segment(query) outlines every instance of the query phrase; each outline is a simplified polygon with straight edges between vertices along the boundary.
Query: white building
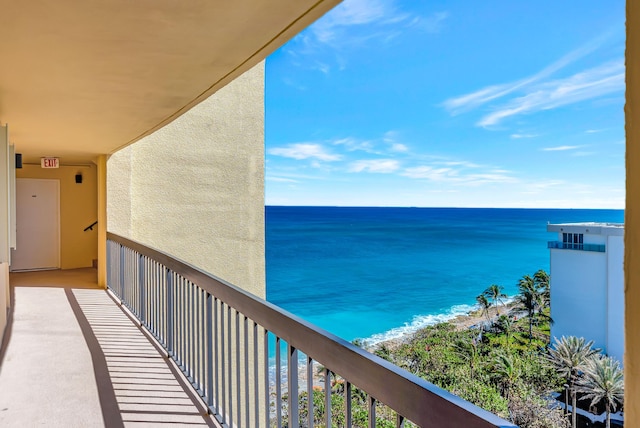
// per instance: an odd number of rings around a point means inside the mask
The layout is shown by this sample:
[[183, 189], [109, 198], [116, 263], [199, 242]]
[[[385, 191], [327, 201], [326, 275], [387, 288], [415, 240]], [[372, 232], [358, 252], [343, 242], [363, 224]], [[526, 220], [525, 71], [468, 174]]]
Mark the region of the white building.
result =
[[558, 239], [547, 244], [550, 251], [551, 313], [554, 322], [551, 328], [552, 337], [572, 336], [583, 337], [587, 340], [593, 340], [596, 347], [601, 348], [605, 354], [615, 357], [622, 363], [624, 352], [624, 275], [623, 271], [624, 249], [624, 225], [609, 223], [568, 223], [564, 224], [549, 224], [546, 231], [558, 233]]

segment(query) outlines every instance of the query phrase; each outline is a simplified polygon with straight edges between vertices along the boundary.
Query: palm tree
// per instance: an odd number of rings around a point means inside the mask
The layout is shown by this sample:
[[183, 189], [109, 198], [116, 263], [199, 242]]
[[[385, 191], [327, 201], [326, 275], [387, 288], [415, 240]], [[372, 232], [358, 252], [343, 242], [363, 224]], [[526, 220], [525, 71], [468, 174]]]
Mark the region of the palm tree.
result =
[[489, 309], [491, 306], [490, 302], [484, 294], [481, 294], [476, 297], [476, 300], [481, 310], [481, 315], [486, 316], [488, 322], [489, 320], [490, 322], [489, 313]]
[[541, 301], [543, 309], [550, 306], [550, 279], [548, 273], [541, 269], [535, 273], [533, 278], [534, 282], [538, 289], [541, 294]]
[[526, 311], [528, 315], [529, 327], [529, 341], [531, 344], [532, 336], [532, 326], [538, 315], [541, 311], [543, 304], [543, 292], [541, 292], [541, 287], [537, 284], [535, 279], [528, 275], [524, 275], [518, 282], [518, 286], [520, 294], [516, 297], [517, 307], [522, 310]]
[[506, 399], [509, 400], [512, 387], [514, 386], [520, 377], [521, 373], [519, 368], [511, 355], [501, 352], [497, 354], [493, 360], [494, 373], [499, 377], [502, 390]]
[[522, 288], [519, 295], [516, 298], [517, 307], [518, 309], [526, 311], [528, 316], [529, 330], [529, 341], [531, 342], [533, 336], [532, 333], [532, 328], [535, 314], [538, 306], [539, 298], [535, 290], [535, 289]]
[[489, 300], [493, 301], [493, 304], [496, 308], [496, 312], [499, 316], [498, 303], [504, 304], [503, 299], [508, 296], [503, 292], [504, 287], [495, 284], [491, 284], [483, 293]]
[[497, 323], [497, 327], [500, 332], [505, 334], [506, 338], [507, 349], [511, 348], [510, 347], [510, 338], [515, 329], [515, 324], [512, 318], [506, 315], [501, 315], [498, 319]]
[[578, 391], [587, 394], [580, 399], [591, 399], [591, 406], [595, 405], [604, 400], [606, 415], [606, 428], [610, 428], [610, 416], [611, 410], [615, 411], [618, 404], [622, 405], [624, 397], [624, 389], [623, 370], [621, 369], [618, 361], [611, 357], [605, 356], [594, 356], [587, 361], [584, 367], [584, 375], [578, 382]]
[[[593, 341], [586, 342], [584, 338], [578, 338], [574, 336], [567, 337], [563, 336], [559, 341], [556, 337], [555, 342], [548, 352], [547, 359], [556, 370], [567, 382], [568, 388], [572, 398], [572, 428], [576, 428], [576, 399], [576, 383], [582, 370], [588, 359], [600, 352], [600, 349], [592, 349]], [[568, 407], [565, 400], [565, 409]]]
[[468, 362], [470, 370], [470, 375], [473, 380], [474, 377], [475, 369], [479, 356], [478, 344], [475, 338], [468, 339], [470, 340], [462, 339], [455, 342], [454, 347], [454, 352], [464, 361]]

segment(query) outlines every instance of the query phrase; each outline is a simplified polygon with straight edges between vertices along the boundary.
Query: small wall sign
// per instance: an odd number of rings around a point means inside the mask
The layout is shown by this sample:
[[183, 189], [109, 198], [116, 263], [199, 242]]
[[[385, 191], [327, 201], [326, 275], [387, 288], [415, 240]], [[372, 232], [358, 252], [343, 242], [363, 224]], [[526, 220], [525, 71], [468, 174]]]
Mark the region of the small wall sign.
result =
[[59, 168], [59, 158], [46, 157], [42, 157], [44, 158], [41, 158], [41, 167], [44, 168]]

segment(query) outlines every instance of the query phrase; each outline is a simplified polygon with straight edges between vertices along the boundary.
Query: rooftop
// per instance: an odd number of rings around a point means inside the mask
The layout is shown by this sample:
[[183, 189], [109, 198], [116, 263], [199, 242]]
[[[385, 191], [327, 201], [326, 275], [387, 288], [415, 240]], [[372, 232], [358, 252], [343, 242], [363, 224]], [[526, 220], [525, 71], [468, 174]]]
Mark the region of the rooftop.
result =
[[577, 222], [575, 223], [563, 223], [547, 224], [547, 231], [559, 233], [561, 232], [578, 233], [598, 235], [617, 235], [622, 236], [624, 232], [624, 223], [587, 222]]

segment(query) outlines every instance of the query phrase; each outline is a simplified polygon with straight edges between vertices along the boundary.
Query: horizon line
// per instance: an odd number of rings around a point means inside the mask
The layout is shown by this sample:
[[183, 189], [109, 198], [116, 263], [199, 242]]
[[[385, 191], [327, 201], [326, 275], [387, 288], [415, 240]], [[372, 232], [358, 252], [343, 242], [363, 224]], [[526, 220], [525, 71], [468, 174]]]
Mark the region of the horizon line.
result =
[[401, 206], [379, 205], [315, 205], [293, 204], [289, 205], [281, 204], [264, 204], [265, 207], [272, 207], [315, 208], [396, 208], [419, 209], [504, 209], [537, 210], [607, 210], [624, 211], [626, 208], [615, 208], [599, 207], [595, 208], [577, 207], [568, 208], [548, 207], [494, 207], [472, 206]]

